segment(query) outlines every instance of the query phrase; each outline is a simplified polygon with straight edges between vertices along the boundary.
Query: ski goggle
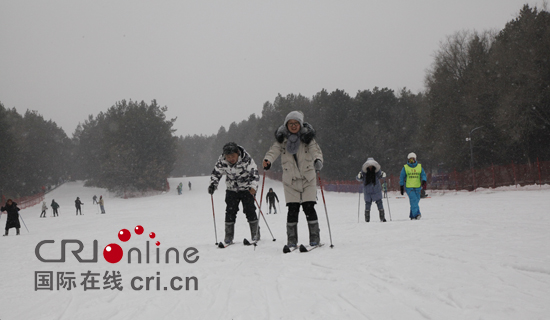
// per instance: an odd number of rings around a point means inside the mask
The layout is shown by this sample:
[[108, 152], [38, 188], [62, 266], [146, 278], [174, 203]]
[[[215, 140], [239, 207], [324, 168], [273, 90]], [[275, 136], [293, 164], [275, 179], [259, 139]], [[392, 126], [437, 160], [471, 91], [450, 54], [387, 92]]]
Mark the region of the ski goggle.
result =
[[411, 158], [407, 161], [410, 163], [411, 163], [411, 164], [416, 162], [417, 161], [413, 158]]

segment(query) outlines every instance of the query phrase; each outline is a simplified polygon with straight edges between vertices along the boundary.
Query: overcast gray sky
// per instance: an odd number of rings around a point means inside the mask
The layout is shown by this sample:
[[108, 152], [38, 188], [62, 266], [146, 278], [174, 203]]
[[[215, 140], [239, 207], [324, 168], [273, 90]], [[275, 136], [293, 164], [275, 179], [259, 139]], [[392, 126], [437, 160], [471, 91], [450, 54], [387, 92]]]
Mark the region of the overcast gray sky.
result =
[[506, 0], [330, 0], [214, 0], [178, 1], [108, 0], [81, 1], [37, 0], [0, 0], [0, 102], [7, 108], [16, 107], [21, 115], [28, 109], [36, 111], [61, 126], [70, 137], [79, 123], [124, 99], [149, 102], [155, 98], [160, 105], [168, 107], [167, 116], [178, 118], [175, 125], [177, 135], [216, 133], [220, 127], [244, 120], [252, 113], [260, 114], [265, 101], [273, 102], [278, 93], [285, 95], [292, 93], [310, 97], [323, 89], [330, 91], [341, 89], [353, 96], [360, 90], [386, 87], [396, 90], [405, 87], [416, 93], [424, 89], [424, 77], [442, 40], [458, 31], [500, 29], [517, 14], [524, 4], [541, 7], [542, 1]]

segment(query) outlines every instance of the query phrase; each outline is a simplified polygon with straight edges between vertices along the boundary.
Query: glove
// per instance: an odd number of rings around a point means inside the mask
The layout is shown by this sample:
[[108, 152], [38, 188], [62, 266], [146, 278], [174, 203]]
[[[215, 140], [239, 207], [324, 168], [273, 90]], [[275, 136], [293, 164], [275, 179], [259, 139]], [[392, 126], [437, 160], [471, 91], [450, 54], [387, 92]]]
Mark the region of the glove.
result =
[[400, 191], [401, 195], [404, 195], [404, 186], [400, 186]]
[[382, 171], [382, 177], [385, 178], [386, 177], [386, 173]]
[[270, 169], [271, 165], [271, 164], [268, 160], [264, 159], [264, 164], [263, 166], [266, 171]]
[[422, 181], [421, 185], [422, 189], [426, 190], [427, 186], [427, 182], [426, 181]]
[[316, 159], [314, 163], [314, 167], [316, 171], [320, 171], [322, 168], [323, 167], [323, 163], [320, 161], [322, 160]]
[[216, 190], [216, 186], [212, 184], [208, 187], [208, 193], [212, 195], [213, 195], [214, 191]]
[[360, 179], [358, 180], [362, 179], [363, 175], [362, 171], [360, 171], [357, 176], [357, 179]]

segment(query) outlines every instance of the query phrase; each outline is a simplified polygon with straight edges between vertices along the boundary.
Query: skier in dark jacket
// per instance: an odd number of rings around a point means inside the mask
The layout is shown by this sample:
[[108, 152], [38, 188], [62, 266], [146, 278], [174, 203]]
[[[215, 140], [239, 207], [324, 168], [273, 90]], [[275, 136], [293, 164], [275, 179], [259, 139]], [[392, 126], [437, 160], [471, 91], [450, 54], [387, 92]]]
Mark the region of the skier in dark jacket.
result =
[[364, 198], [365, 204], [365, 221], [370, 222], [370, 214], [372, 202], [376, 202], [379, 212], [379, 217], [381, 222], [386, 222], [382, 199], [382, 189], [380, 181], [383, 178], [387, 175], [381, 170], [381, 166], [372, 158], [368, 158], [366, 162], [363, 164], [362, 169], [359, 173], [356, 178], [357, 181], [361, 181], [363, 185]]
[[53, 199], [52, 198], [52, 202], [51, 205], [50, 205], [53, 211], [53, 215], [54, 217], [58, 216], [58, 208], [60, 207], [58, 203]]
[[258, 188], [259, 176], [256, 164], [250, 155], [240, 146], [233, 142], [230, 142], [223, 146], [223, 153], [219, 158], [211, 174], [210, 185], [207, 192], [212, 195], [216, 189], [223, 174], [226, 174], [226, 191], [225, 200], [226, 204], [225, 225], [225, 236], [224, 241], [226, 245], [231, 244], [234, 237], [234, 226], [239, 208], [239, 203], [242, 202], [243, 210], [249, 223], [252, 241], [256, 241], [260, 240], [260, 235], [254, 197]]
[[16, 228], [16, 234], [18, 235], [20, 234], [19, 211], [20, 210], [17, 206], [17, 203], [14, 202], [10, 199], [8, 199], [5, 205], [5, 206], [0, 208], [0, 212], [2, 212], [6, 211], [8, 215], [5, 228], [5, 232], [4, 236], [7, 236], [10, 228]]
[[269, 191], [266, 196], [266, 202], [267, 202], [269, 206], [269, 210], [268, 214], [271, 214], [271, 209], [273, 206], [274, 212], [274, 214], [277, 214], [277, 210], [275, 205], [275, 201], [276, 199], [278, 204], [279, 200], [277, 196], [274, 192], [272, 188], [270, 188]]
[[80, 214], [79, 213], [79, 211], [81, 216], [82, 214], [81, 209], [81, 205], [84, 205], [80, 200], [78, 196], [76, 200], [75, 199], [76, 215]]

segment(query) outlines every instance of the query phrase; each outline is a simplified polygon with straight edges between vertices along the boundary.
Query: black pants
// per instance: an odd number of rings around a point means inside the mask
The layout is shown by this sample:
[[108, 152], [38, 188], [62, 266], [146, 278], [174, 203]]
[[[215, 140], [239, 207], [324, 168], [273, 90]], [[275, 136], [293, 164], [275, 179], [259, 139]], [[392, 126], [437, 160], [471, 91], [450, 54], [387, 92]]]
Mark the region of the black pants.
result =
[[269, 202], [269, 211], [271, 214], [271, 208], [273, 208], [275, 213], [277, 212], [277, 210], [275, 206], [275, 202], [273, 201], [274, 202]]
[[242, 202], [244, 212], [247, 218], [248, 222], [257, 220], [257, 218], [254, 201], [254, 196], [252, 196], [248, 190], [244, 191], [232, 191], [226, 190], [226, 195], [225, 199], [226, 205], [226, 209], [225, 222], [235, 222], [237, 213], [239, 210], [239, 203]]
[[81, 215], [82, 214], [81, 211], [81, 207], [76, 207], [76, 215], [80, 214], [79, 213], [79, 211]]
[[[301, 203], [304, 212], [306, 216], [306, 221], [313, 221], [318, 220], [317, 214], [314, 206], [317, 202], [311, 201]], [[300, 203], [288, 203], [287, 205], [288, 207], [287, 222], [290, 223], [298, 222], [298, 218], [300, 206]]]
[[53, 214], [54, 218], [56, 216], [58, 216], [58, 212], [57, 208], [54, 208], [53, 210]]

